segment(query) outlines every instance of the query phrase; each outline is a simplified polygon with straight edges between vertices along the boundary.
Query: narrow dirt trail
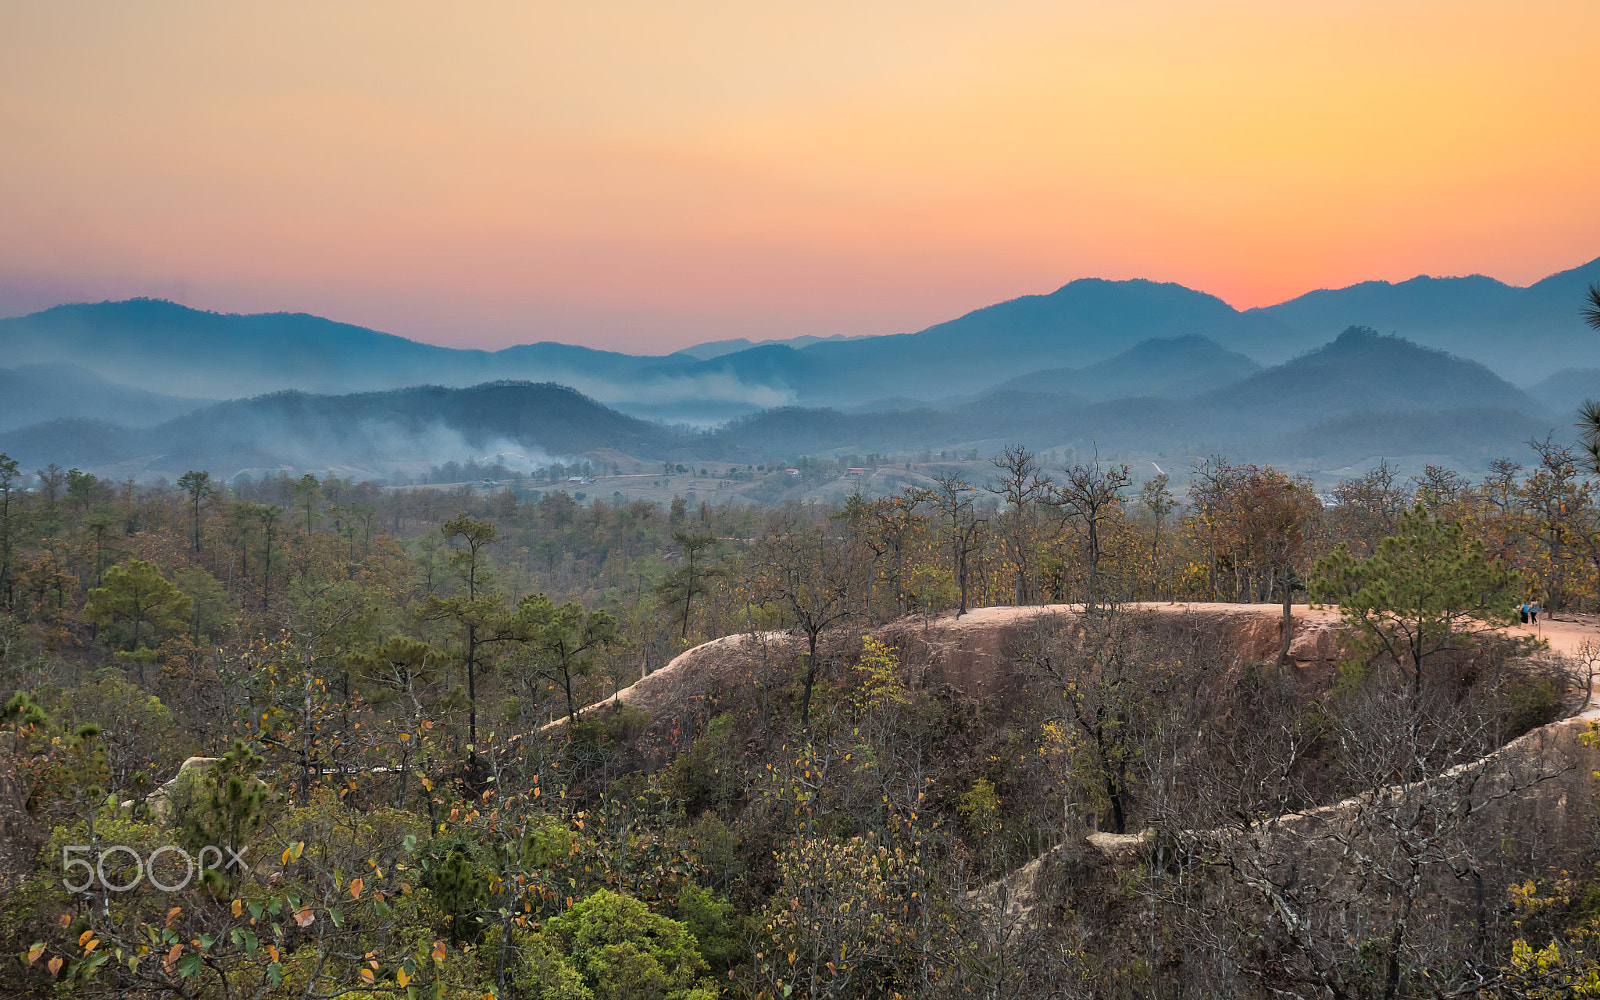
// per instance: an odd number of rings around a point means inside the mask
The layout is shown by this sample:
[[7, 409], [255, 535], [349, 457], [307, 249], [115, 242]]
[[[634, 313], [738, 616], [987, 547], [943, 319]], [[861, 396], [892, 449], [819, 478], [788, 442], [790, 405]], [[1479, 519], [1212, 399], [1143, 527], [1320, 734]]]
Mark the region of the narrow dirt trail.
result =
[[[784, 644], [793, 638], [782, 632], [739, 633], [712, 640], [680, 653], [664, 667], [607, 698], [584, 707], [579, 716], [617, 702], [649, 710], [656, 707], [676, 705], [697, 686], [695, 665], [739, 653], [744, 642]], [[1033, 606], [1004, 606], [976, 608], [958, 617], [949, 612], [932, 618], [925, 624], [953, 642], [1044, 615], [1081, 613], [1081, 603]], [[1197, 615], [1257, 621], [1274, 626], [1281, 620], [1281, 605], [1211, 602], [1145, 602], [1120, 606], [1126, 610], [1146, 611], [1161, 616]], [[1600, 620], [1544, 619], [1537, 625], [1515, 626], [1505, 631], [1509, 635], [1543, 637], [1553, 653], [1576, 657], [1588, 643], [1600, 650]], [[1337, 609], [1317, 608], [1298, 603], [1291, 608], [1296, 633], [1303, 626], [1334, 626], [1340, 621]], [[1584, 717], [1600, 718], [1600, 677], [1596, 677]], [[541, 727], [542, 731], [566, 725], [567, 719], [559, 718]]]
[[[611, 696], [580, 708], [579, 717], [617, 702], [649, 711], [661, 703], [678, 704], [695, 693], [691, 689], [695, 686], [694, 665], [721, 656], [736, 655], [745, 643], [778, 642], [787, 641], [789, 637], [783, 632], [736, 633], [709, 641], [681, 652], [665, 666]], [[540, 727], [541, 732], [567, 725], [568, 719], [562, 716]]]
[[[682, 652], [659, 670], [604, 699], [582, 707], [579, 716], [616, 702], [646, 709], [683, 693], [692, 683], [693, 667], [700, 661], [733, 653], [744, 641], [782, 643], [793, 638], [784, 632], [738, 633], [712, 640]], [[1078, 614], [1084, 609], [1082, 604], [980, 607], [959, 616], [949, 612], [930, 618], [925, 625], [956, 641], [967, 635], [992, 631], [997, 628], [1049, 614]], [[1217, 613], [1277, 621], [1281, 616], [1280, 605], [1189, 602], [1151, 602], [1122, 605], [1125, 609], [1149, 610], [1158, 614]], [[1337, 613], [1295, 604], [1293, 611], [1295, 623], [1337, 622]], [[560, 717], [540, 727], [542, 732], [565, 725], [568, 720]], [[917, 621], [914, 617], [900, 621]]]
[[1518, 625], [1506, 630], [1506, 634], [1516, 636], [1533, 636], [1545, 639], [1549, 644], [1552, 652], [1568, 656], [1577, 656], [1587, 642], [1600, 645], [1600, 627], [1590, 623], [1565, 619], [1553, 620], [1545, 618], [1536, 625]]
[[[1508, 635], [1537, 637], [1546, 640], [1553, 654], [1580, 659], [1589, 654], [1600, 656], [1600, 625], [1592, 621], [1572, 618], [1554, 619], [1544, 617], [1536, 624], [1518, 625], [1506, 630]], [[1589, 702], [1576, 718], [1592, 720], [1600, 718], [1600, 675], [1591, 679]]]

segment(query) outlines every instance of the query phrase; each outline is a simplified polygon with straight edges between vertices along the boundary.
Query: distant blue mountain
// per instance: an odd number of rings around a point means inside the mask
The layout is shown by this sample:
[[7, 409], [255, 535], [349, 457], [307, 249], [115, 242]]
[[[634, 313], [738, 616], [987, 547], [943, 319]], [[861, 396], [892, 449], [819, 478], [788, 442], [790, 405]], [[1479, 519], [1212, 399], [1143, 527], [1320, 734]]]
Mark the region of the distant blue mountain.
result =
[[1242, 316], [1220, 299], [1170, 283], [1084, 279], [1069, 284], [1048, 295], [1028, 296], [984, 308], [916, 333], [815, 343], [798, 350], [780, 346], [759, 347], [700, 362], [673, 361], [647, 370], [655, 375], [704, 378], [712, 376], [782, 389], [801, 402], [845, 406], [864, 400], [897, 396], [930, 399], [970, 393], [1006, 380], [1048, 369], [1083, 368], [1110, 359], [1150, 339], [1171, 340], [1197, 335], [1227, 346], [1230, 339], [1270, 340], [1293, 333], [1271, 318]]
[[1133, 397], [1091, 403], [1071, 393], [1027, 392], [1009, 385], [951, 409], [922, 408], [848, 415], [829, 409], [786, 408], [768, 411], [731, 424], [706, 442], [766, 454], [863, 453], [956, 445], [988, 453], [1014, 440], [1042, 450], [1066, 447], [1082, 452], [1199, 455], [1221, 452], [1250, 461], [1283, 461], [1296, 468], [1344, 466], [1370, 458], [1416, 456], [1469, 469], [1480, 469], [1488, 457], [1522, 455], [1529, 437], [1541, 436], [1561, 423], [1536, 400], [1476, 362], [1356, 327], [1316, 350], [1188, 399]]
[[1286, 348], [1304, 349], [1319, 344], [1350, 325], [1367, 326], [1483, 363], [1519, 385], [1532, 382], [1567, 367], [1600, 367], [1600, 336], [1582, 322], [1579, 312], [1587, 285], [1600, 280], [1600, 258], [1581, 266], [1546, 278], [1526, 288], [1511, 286], [1481, 275], [1455, 278], [1420, 277], [1393, 284], [1377, 280], [1335, 290], [1315, 291], [1280, 304], [1244, 313], [1269, 317], [1293, 332], [1288, 339], [1265, 343], [1219, 341], [1268, 364], [1287, 359]]
[[1131, 397], [1187, 398], [1215, 388], [1228, 385], [1259, 371], [1261, 366], [1245, 355], [1229, 350], [1198, 334], [1174, 338], [1147, 340], [1110, 359], [1079, 369], [1051, 369], [1020, 376], [995, 387], [995, 391], [1051, 392], [1071, 393], [1092, 402]]
[[463, 388], [430, 386], [337, 396], [288, 391], [212, 405], [147, 429], [130, 429], [105, 422], [76, 419], [56, 420], [0, 434], [0, 451], [19, 459], [29, 468], [49, 462], [87, 467], [119, 466], [118, 472], [177, 475], [188, 469], [208, 469], [225, 477], [242, 468], [306, 468], [357, 467], [376, 473], [396, 465], [440, 462], [502, 451], [563, 458], [608, 448], [652, 460], [685, 443], [685, 435], [616, 412], [565, 386], [504, 381]]
[[[1023, 296], [909, 334], [764, 344], [704, 358], [691, 355], [638, 356], [545, 342], [492, 352], [439, 347], [304, 314], [232, 315], [198, 311], [151, 299], [64, 306], [0, 322], [0, 355], [10, 364], [78, 364], [116, 382], [164, 395], [234, 397], [289, 388], [327, 394], [388, 389], [426, 383], [462, 387], [500, 378], [560, 382], [603, 402], [664, 420], [696, 422], [786, 404], [854, 409], [871, 400], [969, 397], [1018, 378], [1017, 388], [1046, 388], [1066, 370], [1093, 373], [1071, 390], [1093, 400], [1140, 392], [1176, 399], [1224, 383], [1227, 365], [1281, 363], [1326, 343], [1350, 325], [1366, 326], [1478, 362], [1522, 385], [1569, 367], [1600, 367], [1600, 338], [1578, 318], [1584, 287], [1600, 278], [1600, 259], [1520, 289], [1484, 277], [1415, 279], [1314, 292], [1268, 308], [1239, 311], [1213, 296], [1169, 283], [1083, 279], [1045, 295]], [[1233, 357], [1205, 361], [1190, 381], [1177, 377], [1202, 341]], [[1111, 369], [1098, 367], [1147, 344], [1139, 358]], [[727, 342], [698, 346], [701, 356], [741, 346]]]
[[61, 418], [75, 418], [113, 421], [132, 427], [150, 426], [209, 404], [215, 400], [183, 398], [153, 393], [112, 382], [80, 366], [56, 362], [0, 370], [0, 431]]
[[570, 384], [627, 376], [655, 360], [551, 342], [525, 345], [496, 352], [444, 348], [302, 313], [240, 315], [198, 311], [163, 300], [134, 300], [60, 306], [23, 317], [0, 320], [0, 356], [12, 364], [72, 363], [119, 382], [166, 394], [224, 398], [287, 389], [321, 392], [350, 392], [430, 383], [470, 384], [497, 378], [568, 375]]
[[1600, 368], [1566, 368], [1527, 388], [1527, 393], [1539, 401], [1549, 410], [1562, 415], [1572, 415], [1585, 400], [1600, 399]]
[[[1315, 351], [1186, 398], [1135, 395], [1094, 402], [1071, 392], [1031, 391], [1007, 385], [955, 406], [850, 414], [827, 408], [780, 407], [742, 418], [710, 433], [688, 432], [629, 417], [564, 386], [502, 381], [466, 388], [429, 386], [343, 396], [285, 392], [210, 406], [143, 431], [81, 420], [58, 420], [0, 434], [0, 450], [29, 463], [108, 467], [117, 473], [177, 474], [188, 468], [208, 468], [226, 475], [240, 468], [389, 468], [507, 450], [567, 457], [604, 450], [650, 460], [705, 458], [744, 462], [788, 460], [802, 454], [891, 452], [955, 446], [988, 454], [1013, 441], [1035, 448], [1183, 456], [1224, 452], [1244, 460], [1286, 462], [1295, 468], [1341, 466], [1370, 458], [1418, 456], [1471, 469], [1489, 457], [1521, 454], [1528, 438], [1561, 428], [1562, 419], [1479, 363], [1356, 327]], [[1214, 344], [1185, 343], [1193, 355], [1238, 364]], [[1124, 359], [1172, 349], [1141, 344]]]

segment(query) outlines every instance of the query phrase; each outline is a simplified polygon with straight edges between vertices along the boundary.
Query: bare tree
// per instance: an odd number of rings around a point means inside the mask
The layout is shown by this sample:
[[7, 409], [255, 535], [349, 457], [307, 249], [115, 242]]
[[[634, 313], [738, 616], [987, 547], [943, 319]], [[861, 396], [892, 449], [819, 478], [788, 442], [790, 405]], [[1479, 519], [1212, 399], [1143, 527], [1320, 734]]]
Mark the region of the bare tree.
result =
[[1151, 555], [1152, 586], [1156, 589], [1155, 597], [1160, 597], [1159, 574], [1159, 547], [1163, 522], [1179, 505], [1169, 488], [1170, 478], [1165, 472], [1159, 472], [1156, 476], [1146, 481], [1140, 489], [1139, 502], [1152, 514], [1153, 522]]
[[1532, 786], [1569, 770], [1539, 758], [1487, 757], [1489, 717], [1465, 710], [1443, 686], [1420, 698], [1407, 696], [1404, 672], [1391, 671], [1333, 708], [1326, 740], [1335, 750], [1335, 762], [1358, 793], [1334, 805], [1262, 819], [1240, 813], [1229, 832], [1211, 835], [1204, 849], [1263, 910], [1255, 920], [1281, 929], [1272, 948], [1251, 964], [1265, 987], [1286, 995], [1391, 998], [1401, 995], [1471, 996], [1497, 976], [1488, 881], [1501, 846], [1476, 835], [1489, 809], [1506, 808]]
[[977, 489], [958, 474], [950, 475], [934, 476], [937, 488], [931, 492], [930, 501], [943, 517], [949, 520], [952, 568], [960, 593], [958, 616], [967, 612], [969, 589], [968, 556], [980, 546], [984, 521], [976, 513], [975, 504]]
[[1176, 674], [1174, 657], [1155, 641], [1148, 619], [1113, 606], [1096, 615], [1044, 615], [1019, 632], [1007, 653], [1044, 681], [1056, 700], [1056, 715], [1044, 723], [1045, 754], [1059, 761], [1064, 805], [1069, 825], [1074, 802], [1086, 805], [1091, 816], [1108, 814], [1113, 832], [1126, 834], [1132, 809], [1132, 792], [1142, 765], [1143, 745]]
[[1060, 509], [1069, 520], [1077, 523], [1084, 535], [1089, 566], [1087, 605], [1093, 608], [1101, 596], [1099, 586], [1099, 567], [1102, 551], [1102, 525], [1121, 510], [1123, 503], [1122, 493], [1131, 483], [1130, 468], [1125, 464], [1102, 466], [1097, 459], [1091, 464], [1074, 464], [1063, 468], [1063, 481], [1050, 487], [1048, 502]]
[[996, 484], [986, 488], [1001, 498], [1007, 507], [1002, 514], [1002, 535], [1009, 551], [1014, 571], [1014, 604], [1020, 606], [1033, 601], [1037, 591], [1037, 581], [1035, 507], [1045, 496], [1052, 482], [1035, 455], [1020, 444], [1006, 445], [990, 462], [1000, 471]]
[[811, 700], [818, 669], [817, 649], [821, 633], [855, 614], [850, 584], [854, 575], [847, 544], [827, 534], [827, 525], [814, 525], [793, 510], [782, 512], [756, 547], [753, 562], [758, 574], [756, 590], [785, 608], [795, 627], [807, 640], [807, 660], [802, 703], [801, 727], [809, 727]]
[[1586, 527], [1594, 519], [1595, 487], [1580, 471], [1576, 457], [1564, 446], [1556, 444], [1549, 435], [1543, 440], [1531, 440], [1529, 444], [1537, 458], [1537, 463], [1521, 488], [1525, 508], [1531, 516], [1531, 536], [1543, 548], [1546, 558], [1539, 562], [1542, 572], [1540, 597], [1551, 611], [1559, 610], [1573, 597], [1582, 594], [1576, 582], [1571, 580], [1572, 564], [1582, 553], [1582, 547], [1594, 547], [1594, 536]]
[[1332, 489], [1334, 500], [1332, 519], [1338, 536], [1354, 540], [1356, 548], [1361, 555], [1375, 551], [1382, 539], [1394, 533], [1401, 517], [1410, 506], [1411, 494], [1396, 485], [1396, 470], [1381, 459], [1379, 464], [1358, 477], [1343, 480]]

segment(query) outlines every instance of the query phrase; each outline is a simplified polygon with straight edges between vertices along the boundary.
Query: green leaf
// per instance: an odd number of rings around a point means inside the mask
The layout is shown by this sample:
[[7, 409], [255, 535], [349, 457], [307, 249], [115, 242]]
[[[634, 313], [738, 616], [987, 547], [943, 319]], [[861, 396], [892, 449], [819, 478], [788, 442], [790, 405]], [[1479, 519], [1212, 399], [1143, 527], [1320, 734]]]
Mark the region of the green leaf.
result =
[[336, 927], [343, 928], [344, 916], [339, 908], [330, 908], [328, 912], [331, 919]]
[[181, 957], [178, 962], [177, 967], [180, 977], [188, 978], [199, 974], [203, 969], [201, 956], [195, 952], [189, 952]]

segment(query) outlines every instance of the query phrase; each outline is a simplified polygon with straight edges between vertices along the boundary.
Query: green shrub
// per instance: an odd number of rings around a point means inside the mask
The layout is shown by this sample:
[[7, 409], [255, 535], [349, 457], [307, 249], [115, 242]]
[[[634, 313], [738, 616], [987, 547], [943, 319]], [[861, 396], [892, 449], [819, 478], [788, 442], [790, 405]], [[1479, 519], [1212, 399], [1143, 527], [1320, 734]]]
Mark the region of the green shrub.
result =
[[689, 1000], [697, 995], [699, 975], [708, 968], [695, 939], [682, 922], [651, 912], [641, 901], [602, 888], [545, 924], [544, 939], [558, 949], [578, 972], [596, 1000]]

